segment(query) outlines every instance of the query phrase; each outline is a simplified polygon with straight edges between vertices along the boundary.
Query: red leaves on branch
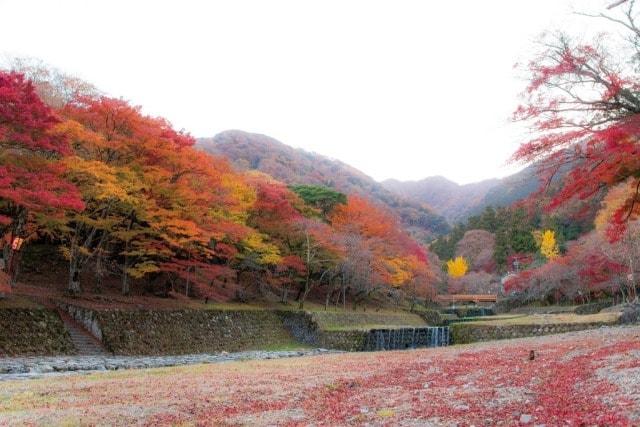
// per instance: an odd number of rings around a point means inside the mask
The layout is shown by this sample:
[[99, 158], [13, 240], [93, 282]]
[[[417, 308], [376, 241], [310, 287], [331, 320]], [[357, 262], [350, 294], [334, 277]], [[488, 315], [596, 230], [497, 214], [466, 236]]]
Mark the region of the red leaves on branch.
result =
[[52, 214], [59, 214], [63, 209], [82, 210], [84, 206], [78, 190], [63, 177], [65, 169], [59, 159], [70, 151], [65, 137], [52, 133], [53, 128], [59, 121], [50, 109], [40, 101], [31, 82], [26, 82], [20, 74], [0, 72], [0, 200], [8, 203], [2, 222], [8, 225], [21, 211], [40, 212], [46, 211]]
[[[148, 278], [183, 286], [187, 295], [194, 289], [203, 294], [217, 297], [232, 290], [222, 291], [228, 281], [238, 281], [241, 273], [286, 287], [304, 283], [304, 297], [317, 284], [334, 287], [339, 274], [354, 274], [362, 268], [371, 270], [361, 278], [372, 288], [363, 290], [361, 299], [382, 286], [427, 289], [431, 277], [425, 249], [402, 230], [396, 217], [360, 196], [351, 196], [348, 204], [322, 210], [270, 176], [235, 172], [226, 160], [197, 150], [190, 135], [175, 130], [165, 119], [147, 116], [126, 101], [93, 94], [87, 95], [51, 96], [64, 101], [57, 111], [59, 118], [38, 98], [31, 83], [18, 74], [2, 73], [0, 80], [0, 225], [7, 227], [26, 212], [41, 213], [50, 235], [60, 233], [64, 253], [69, 259], [69, 291], [81, 292], [77, 278], [90, 261], [103, 276], [105, 263], [116, 265], [122, 273], [122, 292], [128, 294], [130, 280]], [[350, 254], [359, 257], [359, 262], [348, 266], [344, 261]]]
[[[603, 35], [590, 44], [574, 43], [567, 35], [545, 36], [542, 41], [543, 51], [527, 65], [530, 81], [524, 93], [525, 103], [517, 108], [514, 114], [515, 119], [527, 122], [531, 128], [533, 137], [521, 145], [513, 156], [516, 161], [538, 162], [545, 190], [556, 176], [565, 174], [561, 188], [552, 197], [548, 208], [556, 208], [573, 200], [590, 200], [604, 190], [633, 176], [637, 182], [640, 171], [640, 85], [635, 66], [628, 66], [611, 53], [605, 42], [610, 41]], [[612, 216], [610, 236], [612, 240], [618, 239], [624, 231], [627, 220], [636, 218], [640, 212], [638, 191], [629, 195], [617, 214]], [[630, 11], [618, 20], [628, 29], [634, 28], [632, 5]], [[635, 40], [635, 32], [628, 40]]]
[[25, 80], [22, 75], [13, 72], [9, 73], [0, 71], [0, 139], [3, 149], [25, 149], [33, 151], [41, 151], [59, 154], [63, 154], [69, 152], [67, 141], [50, 133], [53, 126], [59, 122], [51, 110], [39, 98], [31, 82]]

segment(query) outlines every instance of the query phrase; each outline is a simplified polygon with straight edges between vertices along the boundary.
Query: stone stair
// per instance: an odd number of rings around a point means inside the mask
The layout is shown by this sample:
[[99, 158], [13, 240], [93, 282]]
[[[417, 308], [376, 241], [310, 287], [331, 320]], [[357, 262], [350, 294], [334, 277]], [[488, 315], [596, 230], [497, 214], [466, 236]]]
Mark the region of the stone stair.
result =
[[111, 354], [106, 351], [100, 342], [67, 314], [61, 310], [59, 311], [60, 316], [75, 348], [77, 355], [98, 356], [108, 356]]
[[41, 297], [31, 296], [30, 299], [46, 308], [56, 311], [61, 319], [65, 328], [69, 334], [72, 343], [76, 351], [76, 355], [85, 356], [111, 356], [112, 354], [105, 349], [100, 341], [96, 338], [84, 327], [70, 316], [66, 311], [62, 309], [51, 299], [47, 297]]

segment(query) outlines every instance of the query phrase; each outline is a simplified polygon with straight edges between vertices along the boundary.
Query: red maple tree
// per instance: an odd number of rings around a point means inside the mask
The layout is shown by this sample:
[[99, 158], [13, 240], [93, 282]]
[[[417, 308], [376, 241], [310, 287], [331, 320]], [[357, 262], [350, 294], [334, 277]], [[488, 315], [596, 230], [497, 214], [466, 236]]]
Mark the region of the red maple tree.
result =
[[[51, 131], [60, 121], [47, 106], [43, 103], [35, 92], [33, 85], [20, 74], [12, 72], [0, 72], [0, 233], [8, 237], [3, 240], [11, 244], [15, 239], [29, 239], [36, 234], [39, 220], [48, 221], [58, 218], [67, 210], [82, 210], [84, 206], [77, 188], [64, 178], [65, 167], [60, 160], [69, 153], [68, 141], [63, 137]], [[11, 281], [14, 285], [18, 261], [18, 245], [5, 245], [4, 256]]]
[[634, 189], [611, 218], [610, 239], [615, 240], [621, 236], [628, 220], [636, 218], [640, 212], [640, 146], [638, 138], [640, 134], [640, 80], [636, 72], [640, 59], [637, 54], [640, 43], [640, 31], [635, 20], [634, 1], [614, 10], [621, 15], [596, 15], [619, 24], [628, 34], [626, 46], [613, 46], [613, 38], [602, 34], [591, 43], [576, 42], [570, 36], [561, 33], [544, 36], [541, 42], [542, 51], [526, 65], [529, 76], [529, 83], [524, 93], [525, 102], [514, 113], [515, 119], [529, 122], [534, 136], [520, 147], [514, 155], [514, 160], [538, 163], [547, 185], [561, 172], [566, 172], [562, 188], [553, 195], [548, 207], [554, 208], [573, 200], [590, 200], [609, 187], [629, 179], [633, 180]]

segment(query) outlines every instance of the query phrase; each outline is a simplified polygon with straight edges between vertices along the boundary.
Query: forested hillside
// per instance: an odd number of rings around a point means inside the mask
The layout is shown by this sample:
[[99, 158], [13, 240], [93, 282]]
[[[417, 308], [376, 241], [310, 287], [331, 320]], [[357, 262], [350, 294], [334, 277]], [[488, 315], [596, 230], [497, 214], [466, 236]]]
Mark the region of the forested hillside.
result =
[[[357, 304], [378, 296], [425, 298], [432, 294], [431, 277], [426, 251], [402, 229], [395, 216], [366, 197], [366, 176], [359, 176], [352, 186], [338, 185], [345, 193], [324, 186], [332, 183], [318, 178], [312, 183], [325, 184], [288, 186], [279, 180], [286, 178], [275, 168], [267, 170], [276, 176], [233, 169], [224, 157], [195, 149], [195, 139], [185, 132], [177, 131], [163, 118], [147, 116], [124, 100], [103, 95], [89, 85], [53, 70], [27, 66], [18, 71], [0, 71], [0, 245], [3, 265], [12, 287], [19, 282], [24, 258], [35, 244], [57, 249], [68, 271], [66, 291], [75, 295], [91, 287], [92, 292], [104, 292], [106, 285], [115, 283], [124, 295], [143, 292], [166, 295], [171, 291], [216, 300], [278, 297], [285, 303], [292, 293], [301, 307], [310, 295], [331, 297], [336, 294]], [[334, 175], [347, 181], [359, 175], [354, 171], [344, 178], [339, 167]], [[443, 220], [425, 210], [426, 219]]]
[[210, 153], [227, 157], [240, 170], [258, 170], [288, 184], [310, 184], [327, 186], [348, 194], [358, 194], [390, 209], [398, 215], [406, 229], [420, 241], [430, 241], [436, 236], [446, 233], [449, 228], [445, 219], [420, 202], [410, 201], [386, 189], [377, 182], [360, 171], [342, 162], [315, 153], [293, 148], [265, 135], [254, 134], [236, 130], [231, 130], [219, 134], [212, 138], [202, 138], [198, 140], [198, 147]]
[[428, 204], [436, 213], [443, 215], [452, 224], [464, 221], [471, 216], [481, 213], [484, 208], [489, 206], [496, 207], [508, 206], [527, 197], [538, 189], [540, 182], [536, 174], [535, 167], [531, 166], [513, 175], [500, 179], [491, 179], [475, 183], [460, 185], [452, 181], [440, 176], [429, 177], [418, 181], [400, 181], [391, 179], [381, 182], [384, 187], [410, 200]]

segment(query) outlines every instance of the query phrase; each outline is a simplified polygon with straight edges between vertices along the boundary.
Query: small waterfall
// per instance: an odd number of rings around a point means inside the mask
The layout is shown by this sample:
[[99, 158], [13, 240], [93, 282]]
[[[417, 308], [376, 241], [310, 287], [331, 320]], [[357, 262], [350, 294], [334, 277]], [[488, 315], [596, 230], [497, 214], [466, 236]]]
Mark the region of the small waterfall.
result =
[[445, 326], [437, 327], [408, 328], [392, 329], [379, 329], [371, 330], [365, 339], [364, 348], [365, 351], [373, 351], [392, 350], [423, 347], [435, 347], [446, 346], [450, 344], [450, 334], [449, 327]]

